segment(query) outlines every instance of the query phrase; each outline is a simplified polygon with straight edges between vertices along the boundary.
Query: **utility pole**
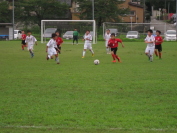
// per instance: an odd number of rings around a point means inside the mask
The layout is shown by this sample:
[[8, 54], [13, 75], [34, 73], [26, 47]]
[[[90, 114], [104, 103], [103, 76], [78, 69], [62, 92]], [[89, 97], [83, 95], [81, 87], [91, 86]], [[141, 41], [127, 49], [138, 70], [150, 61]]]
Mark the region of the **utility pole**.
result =
[[176, 1], [176, 39], [177, 37], [177, 0]]
[[145, 20], [146, 14], [145, 16], [146, 12], [145, 0], [144, 0], [144, 4], [143, 2], [144, 8], [144, 22], [145, 24]]
[[12, 2], [12, 20], [13, 32], [12, 31], [13, 35], [13, 41], [14, 39], [14, 0]]
[[94, 0], [92, 0], [92, 18], [94, 21]]

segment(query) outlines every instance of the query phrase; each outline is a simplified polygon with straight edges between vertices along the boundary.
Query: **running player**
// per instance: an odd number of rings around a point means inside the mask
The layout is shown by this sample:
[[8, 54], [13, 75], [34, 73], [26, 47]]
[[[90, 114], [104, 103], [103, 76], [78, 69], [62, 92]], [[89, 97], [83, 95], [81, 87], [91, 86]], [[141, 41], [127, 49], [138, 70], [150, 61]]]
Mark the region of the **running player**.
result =
[[119, 58], [117, 54], [118, 46], [119, 41], [121, 43], [123, 48], [124, 48], [124, 44], [123, 44], [121, 39], [115, 38], [115, 33], [113, 33], [111, 34], [111, 38], [108, 42], [108, 46], [111, 48], [111, 52], [113, 60], [114, 61], [111, 61], [115, 63], [117, 58], [118, 62], [121, 62], [120, 56]]
[[91, 35], [89, 30], [87, 30], [84, 36], [84, 39], [83, 39], [85, 42], [84, 47], [83, 54], [82, 58], [84, 58], [86, 53], [86, 50], [89, 49], [92, 54], [92, 57], [94, 57], [94, 52], [92, 48], [92, 35]]
[[34, 56], [33, 48], [35, 43], [37, 46], [37, 41], [35, 37], [31, 35], [31, 31], [28, 31], [27, 34], [28, 34], [26, 38], [25, 43], [26, 43], [28, 47], [27, 48], [31, 55], [31, 58], [35, 57]]
[[152, 30], [148, 30], [148, 33], [146, 34], [148, 34], [146, 38], [145, 37], [145, 42], [147, 45], [145, 52], [145, 53], [148, 57], [148, 58], [150, 61], [151, 63], [153, 60], [153, 55], [155, 47], [155, 39], [153, 35], [152, 36], [153, 32]]
[[111, 49], [110, 48], [108, 45], [108, 41], [109, 41], [111, 37], [110, 30], [108, 29], [107, 28], [106, 33], [104, 37], [105, 43], [107, 54], [110, 54]]
[[22, 38], [21, 46], [23, 51], [25, 46], [26, 48], [27, 46], [25, 42], [26, 38], [26, 35], [24, 31], [22, 31], [21, 40]]
[[56, 43], [57, 35], [54, 33], [53, 33], [51, 38], [49, 42], [47, 44], [46, 48], [47, 56], [47, 60], [52, 59], [53, 59], [53, 56], [57, 57], [55, 59], [55, 61], [58, 63], [56, 64], [61, 64], [59, 63], [59, 59], [56, 49], [57, 48]]
[[155, 38], [155, 55], [160, 58], [159, 59], [163, 58], [162, 57], [162, 52], [161, 54], [162, 50], [162, 48], [163, 38], [159, 35], [161, 35], [161, 31], [157, 30], [156, 33], [157, 36]]
[[57, 49], [56, 49], [59, 54], [61, 54], [61, 48], [63, 41], [61, 37], [60, 36], [59, 38], [60, 34], [59, 32], [56, 32], [57, 37], [56, 41], [57, 45]]

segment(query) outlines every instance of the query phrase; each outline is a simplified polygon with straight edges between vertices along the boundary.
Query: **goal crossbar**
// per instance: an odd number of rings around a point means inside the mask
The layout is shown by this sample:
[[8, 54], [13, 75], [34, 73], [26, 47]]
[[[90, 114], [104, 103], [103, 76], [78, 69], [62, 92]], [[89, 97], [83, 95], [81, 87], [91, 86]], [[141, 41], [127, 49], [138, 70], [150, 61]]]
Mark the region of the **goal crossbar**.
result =
[[96, 44], [96, 21], [94, 20], [41, 20], [41, 43], [44, 43], [43, 34], [44, 34], [45, 26], [45, 22], [92, 22], [93, 24], [93, 44]]

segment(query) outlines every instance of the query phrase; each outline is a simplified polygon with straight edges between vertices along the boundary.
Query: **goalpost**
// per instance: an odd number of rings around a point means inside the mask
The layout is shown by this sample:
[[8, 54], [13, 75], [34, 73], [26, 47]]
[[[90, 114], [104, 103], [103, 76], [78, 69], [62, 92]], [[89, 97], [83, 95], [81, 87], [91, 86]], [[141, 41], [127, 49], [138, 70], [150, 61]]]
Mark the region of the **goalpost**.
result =
[[80, 37], [83, 37], [85, 33], [86, 30], [90, 30], [92, 32], [93, 40], [93, 44], [96, 44], [97, 42], [96, 24], [95, 20], [41, 20], [41, 43], [44, 43], [44, 31], [48, 28], [53, 28], [60, 29], [62, 32], [61, 38], [63, 34], [68, 31], [73, 31], [75, 27], [76, 28], [79, 27], [79, 30], [83, 32], [80, 33], [79, 31]]

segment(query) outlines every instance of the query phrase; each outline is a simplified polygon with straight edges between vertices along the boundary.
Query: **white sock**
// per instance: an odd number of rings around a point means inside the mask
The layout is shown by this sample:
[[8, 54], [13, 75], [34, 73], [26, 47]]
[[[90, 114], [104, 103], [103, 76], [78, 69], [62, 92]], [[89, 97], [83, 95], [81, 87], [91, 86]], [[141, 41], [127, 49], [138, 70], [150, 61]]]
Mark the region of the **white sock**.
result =
[[153, 59], [153, 56], [150, 56], [150, 60], [152, 63]]
[[83, 51], [83, 58], [85, 56], [86, 52], [87, 51]]
[[110, 49], [108, 48], [106, 48], [107, 53], [109, 53]]
[[51, 59], [51, 57], [52, 56], [48, 55], [48, 58]]
[[91, 48], [90, 50], [93, 55], [94, 53], [94, 52]]
[[58, 64], [59, 62], [59, 57], [55, 57], [57, 58], [55, 59]]

